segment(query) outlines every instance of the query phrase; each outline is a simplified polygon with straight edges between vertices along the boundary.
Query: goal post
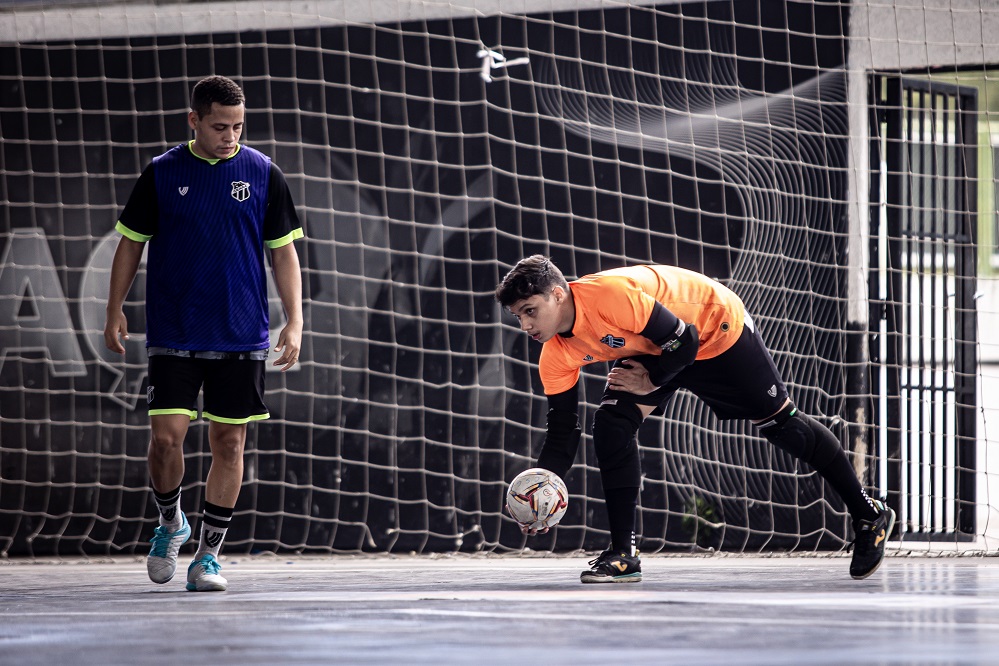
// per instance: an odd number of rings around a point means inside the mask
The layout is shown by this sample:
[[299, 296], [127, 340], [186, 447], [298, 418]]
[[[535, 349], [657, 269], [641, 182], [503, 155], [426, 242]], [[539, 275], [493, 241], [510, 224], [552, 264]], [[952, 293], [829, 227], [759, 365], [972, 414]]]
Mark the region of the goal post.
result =
[[[567, 481], [570, 507], [557, 529], [527, 541], [504, 510], [507, 483], [536, 460], [548, 411], [537, 374], [538, 351], [493, 300], [493, 287], [519, 258], [538, 252], [549, 254], [570, 278], [631, 263], [667, 263], [702, 271], [738, 292], [769, 346], [799, 408], [829, 427], [848, 450], [870, 492], [882, 491], [884, 456], [871, 373], [900, 370], [872, 366], [867, 346], [878, 336], [869, 287], [870, 217], [888, 202], [864, 200], [881, 170], [869, 157], [868, 100], [859, 92], [884, 51], [879, 33], [860, 34], [859, 17], [883, 17], [879, 5], [781, 0], [659, 3], [557, 0], [543, 2], [237, 2], [79, 5], [57, 1], [13, 3], [0, 11], [0, 545], [4, 556], [142, 553], [156, 520], [146, 470], [145, 355], [142, 334], [132, 335], [123, 361], [103, 349], [102, 330], [117, 216], [145, 164], [190, 136], [185, 120], [191, 85], [210, 73], [233, 77], [247, 93], [245, 142], [271, 156], [286, 174], [306, 232], [297, 245], [303, 268], [305, 332], [299, 369], [266, 376], [271, 419], [249, 426], [244, 481], [225, 549], [230, 552], [477, 552], [601, 550], [608, 540], [601, 485], [588, 429], [608, 368], [589, 365], [582, 378], [584, 441]], [[768, 444], [747, 422], [718, 420], [696, 397], [681, 391], [638, 432], [644, 474], [639, 523], [643, 552], [840, 551], [852, 537], [846, 508], [814, 472]], [[182, 506], [195, 522], [210, 459], [206, 425], [195, 420], [186, 441]], [[145, 273], [141, 268], [126, 305], [131, 330], [142, 331]], [[957, 549], [988, 547], [987, 524], [980, 521], [971, 541], [950, 539]], [[980, 459], [985, 491], [969, 501], [989, 515], [987, 460]], [[271, 291], [272, 326], [281, 319], [280, 299]], [[891, 37], [899, 48], [919, 48], [899, 32]]]

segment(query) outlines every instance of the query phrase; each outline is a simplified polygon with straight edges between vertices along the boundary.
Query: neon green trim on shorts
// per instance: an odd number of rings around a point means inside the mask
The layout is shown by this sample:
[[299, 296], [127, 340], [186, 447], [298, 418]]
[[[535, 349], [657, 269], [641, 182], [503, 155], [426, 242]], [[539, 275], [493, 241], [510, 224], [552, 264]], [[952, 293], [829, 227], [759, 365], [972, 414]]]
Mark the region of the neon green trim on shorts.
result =
[[268, 248], [275, 249], [282, 247], [292, 242], [297, 239], [305, 237], [302, 228], [298, 228], [283, 237], [277, 239], [264, 241]]
[[189, 416], [190, 420], [195, 420], [198, 415], [197, 411], [178, 408], [167, 408], [163, 409], [157, 409], [149, 410], [148, 414], [151, 416], [160, 415], [177, 415], [181, 414]]
[[143, 235], [131, 230], [119, 221], [116, 224], [115, 229], [124, 236], [125, 236], [134, 241], [142, 243], [149, 241], [152, 237], [151, 235]]
[[220, 423], [236, 425], [245, 424], [252, 421], [265, 420], [270, 418], [269, 413], [254, 415], [247, 417], [234, 419], [216, 416], [206, 412], [202, 412], [203, 418]]

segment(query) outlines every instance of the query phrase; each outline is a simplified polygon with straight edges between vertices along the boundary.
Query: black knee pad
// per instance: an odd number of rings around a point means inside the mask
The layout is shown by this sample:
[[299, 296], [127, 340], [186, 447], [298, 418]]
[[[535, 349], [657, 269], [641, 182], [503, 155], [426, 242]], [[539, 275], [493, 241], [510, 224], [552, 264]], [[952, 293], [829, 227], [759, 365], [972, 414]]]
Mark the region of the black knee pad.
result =
[[769, 442], [820, 471], [832, 462], [842, 449], [838, 440], [825, 426], [797, 410], [792, 404], [789, 404], [769, 421], [759, 426], [760, 432]]
[[603, 403], [594, 414], [592, 433], [595, 449], [604, 489], [612, 488], [634, 488], [640, 485], [641, 473], [638, 446], [635, 436], [643, 418], [640, 410], [634, 403], [621, 401]]

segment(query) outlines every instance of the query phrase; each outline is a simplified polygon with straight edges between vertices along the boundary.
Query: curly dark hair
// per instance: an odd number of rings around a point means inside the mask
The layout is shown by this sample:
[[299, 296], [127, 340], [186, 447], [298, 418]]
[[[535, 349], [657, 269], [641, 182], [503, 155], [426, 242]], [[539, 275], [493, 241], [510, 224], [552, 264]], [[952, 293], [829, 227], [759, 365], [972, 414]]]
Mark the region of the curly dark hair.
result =
[[568, 284], [562, 272], [549, 258], [543, 255], [537, 254], [520, 260], [507, 274], [496, 288], [494, 296], [501, 305], [507, 308], [519, 301], [535, 295], [547, 295], [554, 287], [559, 286], [568, 291]]
[[224, 76], [214, 75], [201, 80], [193, 87], [191, 101], [191, 109], [197, 113], [199, 118], [203, 118], [210, 113], [213, 103], [217, 103], [223, 106], [236, 106], [245, 104], [245, 97], [241, 88], [232, 80]]

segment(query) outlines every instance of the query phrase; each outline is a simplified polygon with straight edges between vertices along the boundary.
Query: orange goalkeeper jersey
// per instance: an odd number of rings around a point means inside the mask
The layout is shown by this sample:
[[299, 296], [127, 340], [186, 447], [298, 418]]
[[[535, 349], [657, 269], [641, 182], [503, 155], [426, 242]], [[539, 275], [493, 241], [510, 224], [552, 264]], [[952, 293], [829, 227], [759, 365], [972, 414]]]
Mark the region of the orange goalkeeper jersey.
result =
[[737, 341], [743, 330], [745, 311], [741, 299], [726, 286], [702, 274], [673, 266], [649, 265], [615, 269], [589, 275], [569, 283], [574, 302], [575, 318], [571, 336], [557, 335], [543, 345], [539, 363], [539, 371], [546, 395], [558, 394], [573, 388], [578, 380], [581, 366], [644, 354], [660, 355], [661, 351], [657, 345], [640, 334], [648, 324], [655, 302], [659, 302], [680, 319], [697, 327], [700, 343], [696, 360], [712, 358], [727, 350]]

